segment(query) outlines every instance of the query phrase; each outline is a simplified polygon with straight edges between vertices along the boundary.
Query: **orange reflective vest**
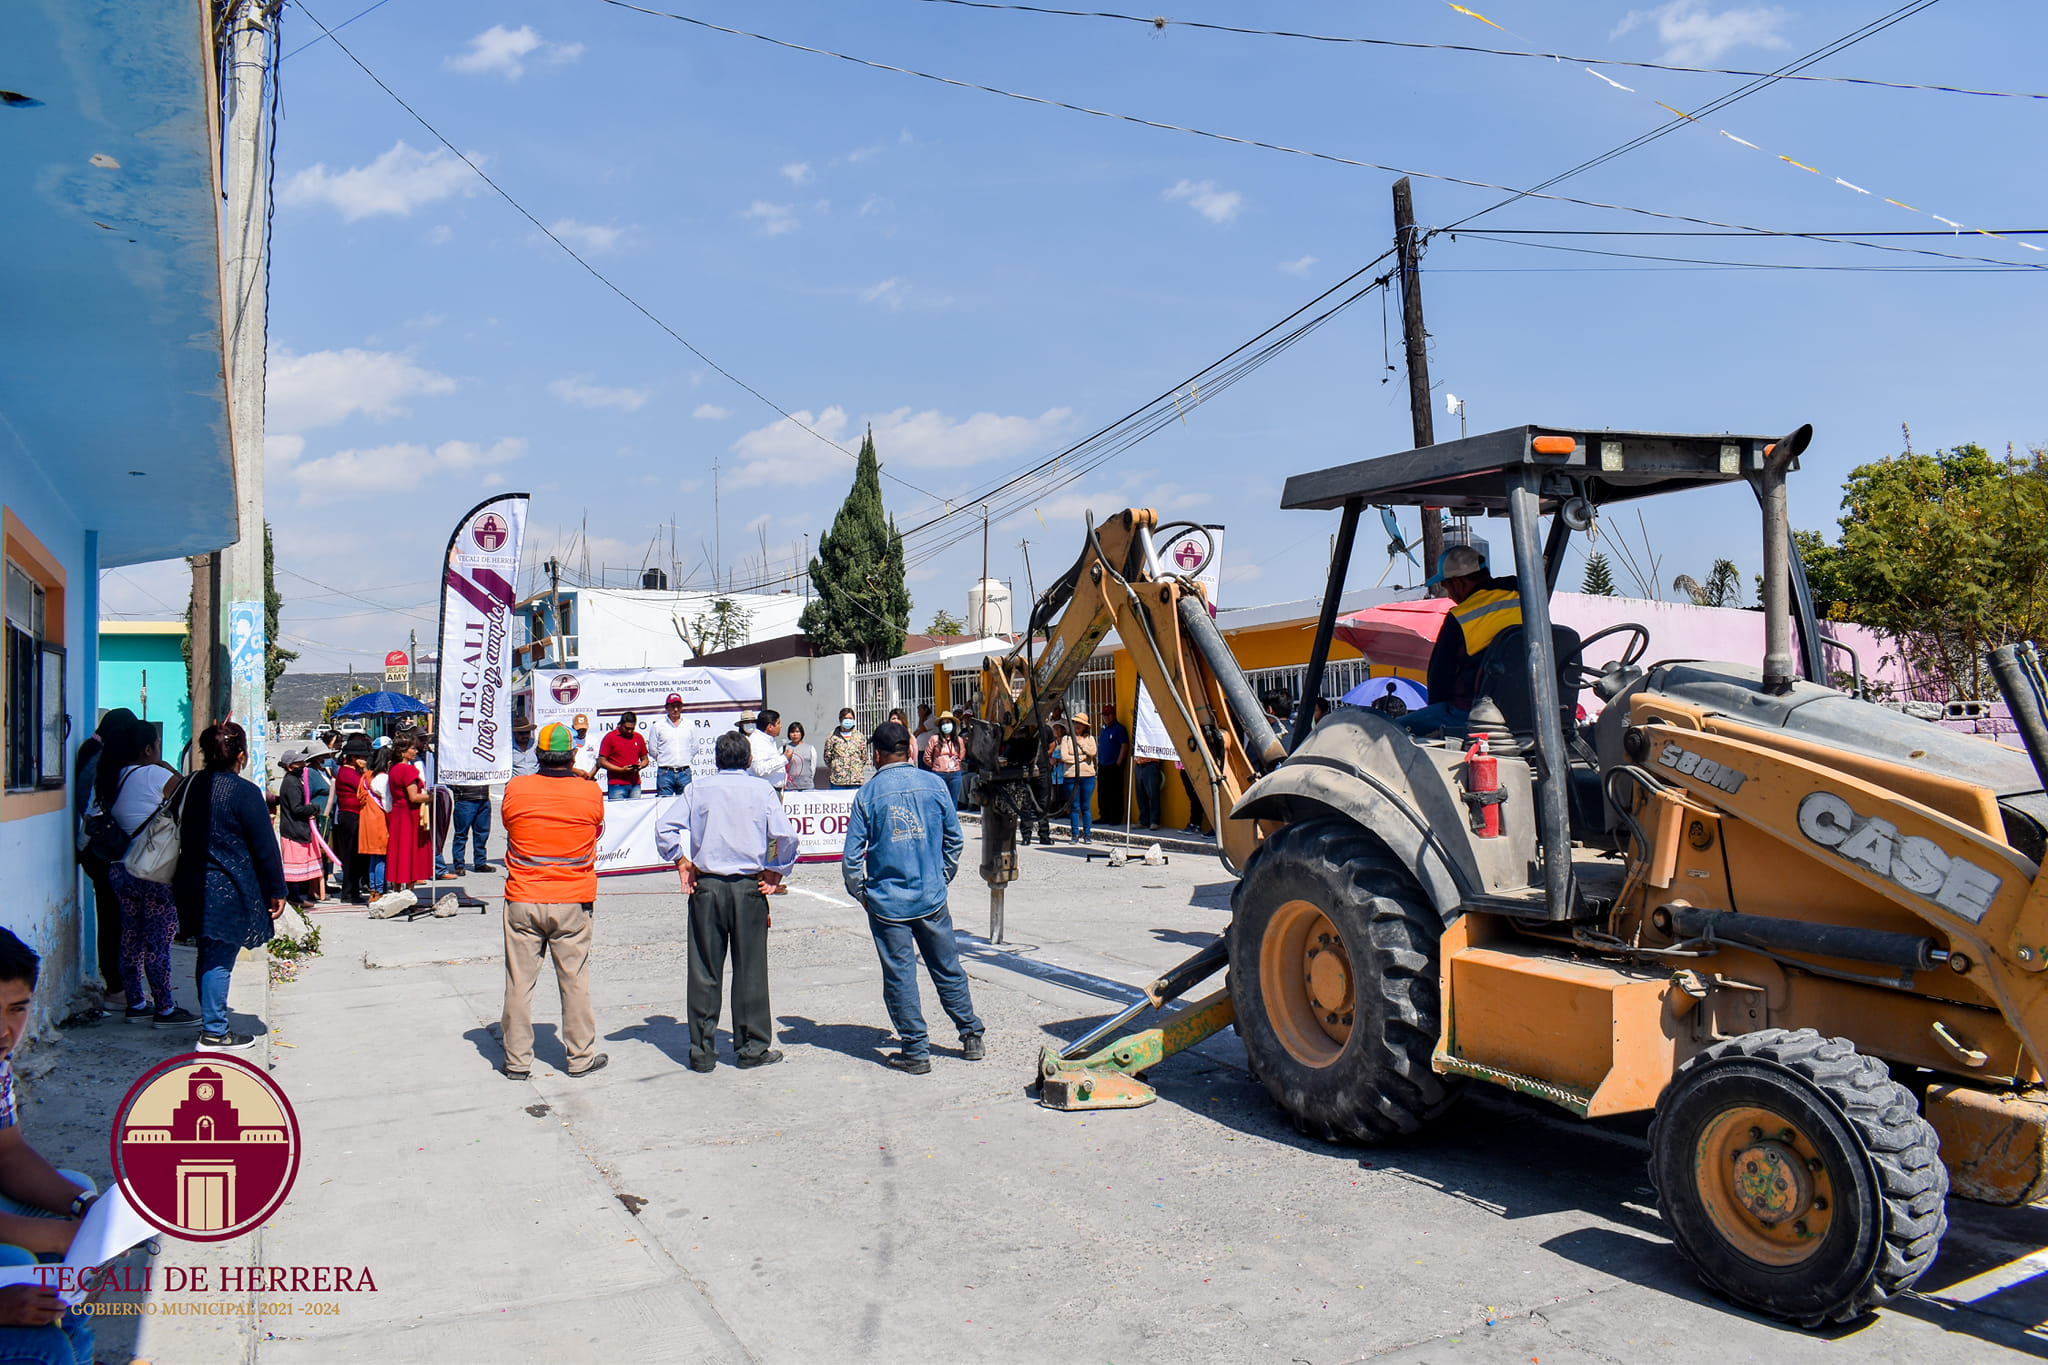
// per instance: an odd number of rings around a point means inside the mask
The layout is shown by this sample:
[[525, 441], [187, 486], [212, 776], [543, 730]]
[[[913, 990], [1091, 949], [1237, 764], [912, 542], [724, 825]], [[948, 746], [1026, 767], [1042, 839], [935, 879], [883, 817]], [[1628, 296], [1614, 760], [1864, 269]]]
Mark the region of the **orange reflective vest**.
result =
[[603, 826], [604, 798], [597, 784], [570, 776], [556, 777], [534, 774], [512, 778], [506, 787], [500, 811], [507, 842], [505, 899], [525, 903], [588, 903], [596, 896], [596, 848]]

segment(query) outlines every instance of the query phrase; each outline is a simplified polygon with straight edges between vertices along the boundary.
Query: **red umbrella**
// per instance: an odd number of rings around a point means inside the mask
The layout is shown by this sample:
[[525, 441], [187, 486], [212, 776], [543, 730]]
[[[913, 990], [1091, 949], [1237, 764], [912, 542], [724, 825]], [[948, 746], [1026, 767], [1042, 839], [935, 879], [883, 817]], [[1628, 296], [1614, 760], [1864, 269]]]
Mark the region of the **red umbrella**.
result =
[[1335, 635], [1356, 649], [1375, 665], [1420, 670], [1425, 669], [1452, 602], [1447, 598], [1431, 598], [1418, 601], [1396, 602], [1362, 610], [1337, 619]]

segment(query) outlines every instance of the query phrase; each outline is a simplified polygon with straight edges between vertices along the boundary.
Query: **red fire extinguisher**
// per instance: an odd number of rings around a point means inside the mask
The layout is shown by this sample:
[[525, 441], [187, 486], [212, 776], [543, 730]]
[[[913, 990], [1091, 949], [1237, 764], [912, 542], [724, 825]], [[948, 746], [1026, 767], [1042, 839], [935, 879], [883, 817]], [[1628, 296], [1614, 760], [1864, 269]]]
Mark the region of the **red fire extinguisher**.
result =
[[1472, 830], [1482, 838], [1497, 838], [1501, 836], [1499, 808], [1505, 800], [1505, 793], [1500, 789], [1498, 777], [1498, 761], [1490, 754], [1486, 737], [1480, 735], [1466, 751], [1466, 791], [1463, 798], [1471, 811]]

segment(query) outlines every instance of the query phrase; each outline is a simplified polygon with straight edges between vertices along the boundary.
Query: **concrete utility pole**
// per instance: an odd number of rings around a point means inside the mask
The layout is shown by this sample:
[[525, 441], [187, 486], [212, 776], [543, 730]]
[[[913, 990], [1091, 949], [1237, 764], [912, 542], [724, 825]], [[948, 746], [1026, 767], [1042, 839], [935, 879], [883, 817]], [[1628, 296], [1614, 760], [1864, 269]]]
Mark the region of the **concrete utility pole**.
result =
[[192, 574], [189, 649], [191, 664], [189, 684], [193, 749], [188, 757], [179, 761], [195, 772], [199, 766], [197, 737], [212, 724], [217, 711], [217, 689], [216, 664], [218, 656], [220, 614], [218, 600], [219, 555], [208, 553], [190, 557]]
[[[1392, 189], [1396, 246], [1402, 290], [1402, 315], [1414, 444], [1418, 448], [1434, 444], [1426, 338], [1419, 278], [1419, 239], [1415, 226], [1411, 185], [1407, 176], [1396, 181]], [[1436, 573], [1444, 547], [1441, 518], [1436, 508], [1421, 508], [1422, 544], [1427, 575]]]
[[249, 735], [251, 780], [267, 781], [263, 725], [267, 715], [263, 466], [267, 324], [268, 181], [272, 152], [268, 107], [275, 27], [282, 0], [231, 0], [227, 30], [230, 70], [225, 114], [226, 136], [223, 215], [230, 421], [235, 468], [239, 539], [219, 553], [218, 629], [227, 646], [226, 713]]

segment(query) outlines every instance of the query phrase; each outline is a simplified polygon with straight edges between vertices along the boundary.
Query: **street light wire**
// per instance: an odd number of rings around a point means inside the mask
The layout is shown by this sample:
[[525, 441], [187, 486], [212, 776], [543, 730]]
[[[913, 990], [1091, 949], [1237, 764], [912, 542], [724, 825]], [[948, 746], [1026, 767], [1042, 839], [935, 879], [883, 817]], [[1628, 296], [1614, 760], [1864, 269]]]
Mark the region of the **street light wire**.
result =
[[[1504, 49], [1465, 44], [1425, 42], [1271, 29], [1102, 11], [1087, 11], [978, 0], [919, 0], [923, 3], [952, 5], [961, 8], [1119, 21], [1142, 25], [1156, 31], [1177, 27], [1239, 35], [1278, 38], [1339, 45], [1356, 45], [1420, 51], [1440, 51], [1678, 73], [1756, 77], [1771, 74], [1759, 71], [1601, 58], [1528, 50]], [[1818, 83], [1843, 84], [1897, 90], [1947, 93], [1990, 98], [2048, 100], [2048, 93], [1991, 90], [1939, 84], [1898, 82], [1855, 77], [1788, 74], [1779, 79]]]

